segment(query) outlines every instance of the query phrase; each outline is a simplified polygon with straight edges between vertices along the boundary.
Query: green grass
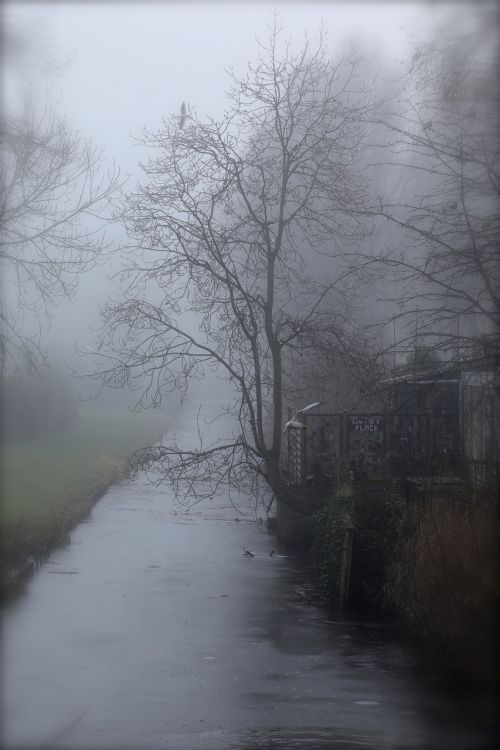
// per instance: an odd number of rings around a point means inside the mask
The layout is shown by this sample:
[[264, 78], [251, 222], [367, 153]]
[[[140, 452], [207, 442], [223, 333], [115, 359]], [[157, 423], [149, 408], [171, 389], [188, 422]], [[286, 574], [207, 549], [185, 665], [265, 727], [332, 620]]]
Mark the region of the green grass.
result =
[[94, 493], [120, 473], [128, 456], [136, 449], [157, 438], [165, 424], [165, 417], [144, 413], [117, 412], [92, 409], [82, 409], [78, 423], [73, 428], [33, 439], [8, 443], [1, 447], [2, 463], [2, 494], [1, 517], [4, 522], [26, 519], [36, 520], [47, 515], [49, 509], [56, 510], [76, 497]]
[[2, 531], [2, 561], [4, 566], [18, 565], [30, 555], [42, 556], [64, 539], [70, 529], [89, 512], [97, 493], [121, 478], [127, 457], [135, 450], [156, 441], [166, 426], [166, 416], [155, 413], [134, 413], [90, 408], [80, 409], [79, 421], [73, 428], [33, 439], [13, 441], [0, 446], [2, 499], [0, 506], [0, 519]]

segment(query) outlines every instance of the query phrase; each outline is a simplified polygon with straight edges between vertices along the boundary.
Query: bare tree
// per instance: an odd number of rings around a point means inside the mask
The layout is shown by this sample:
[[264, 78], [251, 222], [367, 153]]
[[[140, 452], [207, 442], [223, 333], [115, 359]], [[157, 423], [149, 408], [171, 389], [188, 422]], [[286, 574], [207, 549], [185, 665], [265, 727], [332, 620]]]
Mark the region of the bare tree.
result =
[[397, 229], [389, 246], [380, 250], [379, 257], [399, 293], [397, 318], [408, 323], [404, 337], [414, 341], [416, 328], [420, 341], [456, 355], [478, 354], [478, 343], [498, 335], [500, 319], [500, 273], [499, 258], [500, 236], [499, 204], [500, 192], [500, 156], [498, 94], [496, 75], [496, 49], [488, 41], [488, 28], [482, 24], [465, 32], [450, 24], [437, 30], [434, 37], [417, 45], [407, 73], [405, 101], [400, 97], [396, 109], [382, 120], [389, 134], [389, 142], [384, 144], [384, 163], [389, 164], [398, 176], [398, 182], [373, 210]]
[[[212, 370], [226, 377], [236, 393], [231, 408], [235, 429], [228, 439], [200, 445], [191, 452], [174, 443], [153, 448], [136, 457], [138, 465], [153, 465], [177, 490], [195, 498], [213, 494], [223, 481], [253, 490], [262, 478], [275, 490], [281, 489], [279, 467], [283, 421], [283, 400], [286, 392], [283, 363], [287, 352], [296, 351], [311, 359], [327, 339], [344, 341], [349, 324], [348, 299], [356, 274], [371, 266], [371, 259], [358, 266], [343, 263], [344, 253], [365, 237], [366, 230], [358, 215], [365, 191], [359, 170], [363, 138], [362, 120], [366, 118], [371, 104], [357, 77], [355, 58], [350, 52], [333, 63], [325, 55], [323, 38], [295, 53], [289, 44], [281, 44], [280, 29], [275, 25], [255, 64], [250, 64], [244, 77], [230, 73], [229, 109], [221, 120], [201, 121], [193, 112], [180, 129], [177, 116], [165, 121], [158, 132], [144, 134], [143, 143], [157, 153], [143, 167], [148, 181], [128, 197], [124, 215], [131, 240], [131, 267], [125, 299], [105, 308], [103, 340], [100, 374], [106, 385], [120, 387], [147, 380], [137, 406], [158, 405], [167, 389], [186, 389], [189, 380]], [[160, 301], [152, 301], [151, 286], [156, 287]]]
[[41, 339], [42, 331], [40, 316], [49, 317], [51, 307], [61, 298], [72, 297], [77, 287], [79, 274], [93, 265], [104, 249], [102, 229], [111, 216], [110, 203], [119, 186], [119, 174], [116, 169], [103, 174], [101, 152], [56, 116], [48, 103], [41, 107], [28, 100], [21, 116], [3, 115], [0, 120], [0, 149], [2, 170], [0, 176], [0, 264], [3, 284], [0, 305], [0, 372], [19, 365], [21, 361], [35, 369], [43, 355]]
[[[317, 399], [321, 401], [321, 411], [325, 413], [366, 409], [372, 411], [378, 408], [375, 395], [380, 386], [380, 381], [384, 374], [381, 359], [379, 339], [373, 335], [372, 331], [356, 320], [356, 310], [352, 310], [348, 321], [338, 315], [338, 310], [333, 309], [330, 313], [331, 318], [330, 331], [322, 331], [321, 341], [317, 337], [315, 349], [305, 353], [300, 346], [285, 351], [283, 355], [284, 386], [283, 390], [289, 406], [309, 403]], [[368, 394], [370, 402], [365, 401]]]

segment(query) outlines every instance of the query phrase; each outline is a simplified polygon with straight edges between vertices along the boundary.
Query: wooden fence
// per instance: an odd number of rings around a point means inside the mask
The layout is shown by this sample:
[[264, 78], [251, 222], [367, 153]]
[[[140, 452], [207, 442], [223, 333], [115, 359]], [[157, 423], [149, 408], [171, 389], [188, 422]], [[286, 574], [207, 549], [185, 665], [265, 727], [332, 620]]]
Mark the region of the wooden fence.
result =
[[378, 480], [390, 478], [428, 477], [457, 478], [475, 483], [482, 482], [497, 484], [500, 473], [499, 463], [495, 461], [479, 461], [468, 459], [464, 456], [459, 429], [458, 416], [441, 414], [437, 416], [430, 413], [342, 413], [312, 413], [302, 415], [304, 429], [290, 429], [286, 437], [287, 448], [284, 472], [289, 483], [298, 485], [310, 482], [329, 483], [341, 473], [347, 478], [358, 480]]

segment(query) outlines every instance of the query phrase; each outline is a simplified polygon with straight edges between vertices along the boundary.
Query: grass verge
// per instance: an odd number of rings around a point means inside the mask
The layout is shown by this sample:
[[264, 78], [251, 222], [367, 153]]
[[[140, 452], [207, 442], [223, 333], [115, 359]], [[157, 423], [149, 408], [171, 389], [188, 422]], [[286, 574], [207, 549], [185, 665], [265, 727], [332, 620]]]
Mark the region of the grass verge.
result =
[[52, 549], [66, 540], [71, 529], [88, 514], [96, 500], [105, 489], [122, 478], [126, 460], [133, 451], [158, 439], [165, 427], [165, 416], [154, 413], [136, 413], [90, 408], [81, 409], [79, 422], [70, 429], [34, 439], [14, 441], [1, 445], [2, 500], [0, 508], [1, 546], [1, 566], [0, 595], [5, 596], [13, 586], [13, 572], [19, 570], [31, 559], [36, 563], [45, 558]]

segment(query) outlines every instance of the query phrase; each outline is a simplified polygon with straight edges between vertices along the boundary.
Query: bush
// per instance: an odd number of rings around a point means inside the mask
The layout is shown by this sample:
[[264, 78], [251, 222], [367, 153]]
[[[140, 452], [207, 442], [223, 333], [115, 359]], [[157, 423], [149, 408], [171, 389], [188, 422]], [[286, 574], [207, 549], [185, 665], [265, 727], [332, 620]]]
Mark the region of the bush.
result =
[[385, 591], [389, 561], [393, 559], [402, 511], [402, 503], [399, 497], [383, 486], [372, 487], [358, 486], [353, 494], [352, 488], [340, 487], [340, 491], [315, 517], [314, 541], [311, 550], [322, 592], [328, 603], [340, 604], [342, 557], [346, 546], [348, 529], [354, 529], [351, 563], [351, 577], [347, 604], [352, 608], [388, 608], [388, 603]]
[[496, 617], [500, 600], [498, 588], [498, 559], [499, 527], [491, 492], [468, 502], [461, 492], [451, 499], [436, 498], [419, 507], [409, 506], [401, 519], [398, 549], [390, 567], [387, 594], [388, 601], [399, 611], [403, 620], [430, 652], [439, 658], [444, 667], [467, 680], [473, 679], [486, 683], [498, 683], [498, 670], [496, 636]]
[[338, 603], [340, 598], [342, 556], [345, 546], [347, 530], [353, 527], [352, 508], [352, 497], [338, 495], [329, 500], [327, 504], [313, 516], [313, 540], [311, 552], [317, 574], [317, 580], [321, 594], [327, 602]]

